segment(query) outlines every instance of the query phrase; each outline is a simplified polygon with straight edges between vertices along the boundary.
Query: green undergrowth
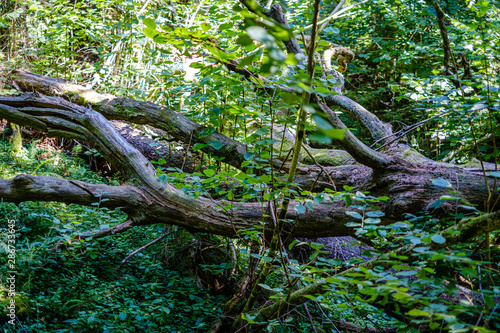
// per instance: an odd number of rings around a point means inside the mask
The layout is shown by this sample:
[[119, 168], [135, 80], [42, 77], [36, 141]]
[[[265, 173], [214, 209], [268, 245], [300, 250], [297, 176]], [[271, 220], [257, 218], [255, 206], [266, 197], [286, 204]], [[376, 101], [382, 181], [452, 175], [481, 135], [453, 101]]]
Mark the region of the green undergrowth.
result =
[[[18, 295], [16, 299], [16, 312], [22, 325], [8, 326], [7, 308], [9, 300], [3, 288], [0, 294], [0, 316], [1, 332], [208, 332], [214, 323], [223, 318], [222, 309], [228, 299], [224, 296], [214, 296], [194, 278], [193, 261], [197, 261], [192, 242], [197, 236], [181, 230], [132, 257], [120, 267], [120, 262], [133, 251], [166, 232], [165, 226], [149, 226], [97, 240], [80, 240], [75, 236], [85, 231], [105, 228], [124, 221], [127, 217], [124, 213], [103, 208], [51, 202], [25, 202], [20, 204], [0, 203], [0, 269], [4, 272], [9, 271], [7, 253], [7, 225], [9, 220], [16, 222], [16, 287]], [[61, 177], [94, 183], [117, 184], [116, 180], [109, 180], [90, 170], [83, 160], [76, 156], [40, 148], [37, 142], [23, 146], [21, 154], [12, 154], [9, 140], [0, 140], [0, 178], [9, 179], [21, 174], [28, 174]], [[315, 326], [334, 331], [333, 321], [324, 319], [346, 320], [362, 326], [372, 326], [371, 321], [398, 324], [369, 305], [361, 303], [346, 307], [342, 299], [333, 298], [310, 304], [309, 310], [313, 318], [324, 318], [314, 321]], [[222, 256], [220, 264], [214, 256], [219, 252], [209, 253], [210, 246], [198, 253], [204, 265], [194, 265], [195, 269], [209, 272], [234, 284], [239, 277], [230, 275], [231, 266], [224, 263], [227, 258]], [[265, 329], [270, 332], [310, 332], [311, 324], [304, 309], [300, 307], [297, 311], [302, 315], [269, 322]], [[268, 282], [271, 287], [280, 287], [285, 277], [278, 270]], [[248, 257], [245, 251], [240, 251], [240, 262], [246, 262]], [[209, 243], [216, 244], [221, 241], [215, 236], [207, 238]], [[368, 317], [359, 318], [357, 311], [371, 313]], [[1, 282], [3, 287], [7, 287], [5, 277]], [[59, 250], [53, 249], [59, 243]]]
[[[19, 204], [0, 203], [0, 270], [4, 272], [11, 271], [7, 255], [7, 233], [8, 221], [15, 220], [16, 236], [16, 274], [17, 307], [16, 312], [22, 325], [9, 326], [6, 306], [9, 301], [6, 293], [0, 291], [0, 332], [205, 332], [222, 314], [221, 308], [226, 300], [220, 296], [212, 296], [195, 281], [182, 266], [171, 267], [166, 259], [165, 242], [158, 243], [132, 257], [120, 267], [120, 263], [128, 254], [164, 233], [165, 226], [150, 226], [99, 240], [80, 240], [75, 236], [84, 231], [101, 229], [124, 221], [126, 217], [124, 213], [101, 208], [49, 202], [27, 202]], [[22, 154], [12, 155], [8, 140], [1, 140], [0, 145], [0, 178], [9, 179], [21, 173], [54, 176], [95, 183], [115, 184], [88, 169], [83, 160], [60, 152], [43, 150], [36, 143], [24, 146]], [[5, 274], [1, 282], [3, 288], [7, 286]], [[173, 246], [168, 251], [176, 251]], [[59, 249], [53, 250], [58, 243]]]

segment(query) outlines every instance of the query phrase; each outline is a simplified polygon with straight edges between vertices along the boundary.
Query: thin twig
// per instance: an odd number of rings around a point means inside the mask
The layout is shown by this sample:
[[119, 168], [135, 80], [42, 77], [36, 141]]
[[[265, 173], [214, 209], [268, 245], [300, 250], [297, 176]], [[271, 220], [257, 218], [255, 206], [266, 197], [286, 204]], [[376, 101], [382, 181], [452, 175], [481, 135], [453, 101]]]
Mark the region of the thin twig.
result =
[[171, 234], [174, 231], [169, 231], [171, 232], [166, 233], [150, 242], [143, 246], [135, 250], [131, 253], [125, 258], [121, 261], [120, 266], [120, 267], [134, 255], [138, 253], [152, 245]]
[[425, 123], [437, 117], [439, 117], [446, 114], [452, 112], [449, 110], [433, 116], [414, 124], [404, 128], [401, 130], [397, 132], [377, 140], [369, 147], [372, 148], [377, 143], [383, 140], [393, 136], [396, 136], [396, 138], [376, 148], [375, 150], [378, 150], [384, 147], [393, 143], [419, 127]]
[[321, 164], [318, 163], [315, 158], [309, 151], [305, 146], [306, 145], [302, 145], [302, 147], [307, 153], [318, 167], [325, 173], [334, 189], [337, 192], [336, 187], [332, 179], [328, 173]]
[[282, 170], [283, 167], [288, 159], [294, 148], [292, 147], [289, 151], [286, 157], [283, 161], [282, 165], [281, 165], [279, 170], [278, 171], [278, 172]]

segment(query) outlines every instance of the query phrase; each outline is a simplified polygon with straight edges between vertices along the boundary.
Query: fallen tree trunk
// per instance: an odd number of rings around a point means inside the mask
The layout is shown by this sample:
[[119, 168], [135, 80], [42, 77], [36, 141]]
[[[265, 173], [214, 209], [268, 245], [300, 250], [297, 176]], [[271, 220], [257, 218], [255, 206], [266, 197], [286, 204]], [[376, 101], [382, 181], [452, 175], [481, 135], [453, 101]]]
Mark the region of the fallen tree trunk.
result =
[[[201, 231], [230, 236], [235, 236], [241, 231], [264, 223], [269, 230], [273, 228], [272, 221], [264, 216], [268, 214], [268, 203], [253, 203], [218, 201], [201, 197], [195, 199], [187, 196], [179, 190], [155, 177], [155, 169], [147, 159], [121, 137], [101, 114], [91, 109], [78, 106], [60, 98], [27, 94], [17, 97], [0, 97], [0, 117], [43, 131], [50, 136], [61, 136], [78, 139], [96, 148], [111, 163], [128, 175], [134, 186], [106, 186], [53, 178], [21, 175], [12, 180], [0, 180], [0, 198], [5, 202], [40, 201], [56, 201], [89, 205], [98, 201], [104, 207], [124, 207], [130, 218], [126, 229], [121, 226], [96, 233], [96, 237], [125, 230], [136, 225], [159, 223], [177, 224], [193, 231]], [[461, 197], [472, 204], [482, 205], [487, 198], [487, 194], [482, 177], [457, 167], [452, 168], [438, 165], [406, 165], [395, 168], [387, 168], [386, 172], [373, 173], [371, 168], [360, 165], [327, 168], [337, 186], [356, 186], [358, 191], [369, 191], [372, 196], [390, 196], [390, 200], [379, 203], [385, 215], [382, 223], [389, 224], [403, 219], [402, 213], [422, 211], [448, 192], [443, 188], [433, 185], [431, 179], [439, 177], [445, 178], [452, 184], [458, 184], [461, 191]], [[300, 215], [291, 206], [286, 217], [296, 222], [288, 224], [286, 230], [295, 237], [320, 237], [353, 235], [353, 229], [345, 226], [353, 219], [345, 213], [348, 209], [342, 200], [333, 200], [317, 205]], [[437, 215], [455, 211], [454, 201], [443, 204]], [[312, 183], [316, 175], [304, 175]]]
[[60, 96], [79, 105], [88, 106], [102, 114], [107, 120], [119, 120], [136, 124], [146, 124], [165, 131], [174, 138], [187, 144], [189, 141], [193, 145], [197, 143], [206, 144], [213, 142], [219, 142], [223, 144], [220, 150], [208, 145], [201, 150], [211, 155], [225, 158], [223, 162], [235, 167], [240, 168], [243, 162], [246, 151], [245, 145], [216, 132], [207, 136], [199, 136], [205, 127], [170, 109], [150, 102], [138, 101], [125, 97], [119, 97], [109, 94], [101, 94], [91, 89], [59, 79], [51, 78], [17, 69], [11, 76], [14, 82], [22, 89], [27, 92], [35, 91], [50, 96]]
[[[188, 230], [236, 237], [244, 230], [255, 229], [263, 233], [271, 233], [275, 226], [271, 217], [273, 202], [241, 202], [219, 201], [204, 197], [192, 198], [165, 181], [158, 180], [151, 162], [119, 135], [106, 118], [119, 119], [146, 124], [151, 123], [163, 129], [173, 128], [171, 135], [184, 142], [213, 142], [205, 140], [220, 140], [225, 151], [235, 153], [227, 159], [228, 164], [244, 170], [240, 163], [244, 158], [244, 145], [215, 132], [209, 139], [199, 137], [201, 126], [174, 112], [153, 104], [118, 98], [111, 108], [105, 98], [95, 105], [100, 112], [88, 107], [79, 106], [59, 97], [37, 96], [28, 93], [17, 97], [0, 97], [0, 117], [44, 132], [49, 136], [74, 138], [95, 148], [114, 166], [130, 179], [130, 186], [105, 186], [51, 177], [19, 175], [12, 179], [0, 179], [0, 201], [17, 203], [28, 201], [54, 201], [79, 204], [121, 209], [129, 215], [126, 221], [102, 230], [82, 232], [79, 238], [98, 238], [126, 231], [141, 225], [163, 223], [182, 226]], [[350, 186], [361, 192], [368, 192], [373, 198], [385, 196], [390, 199], [375, 203], [385, 215], [381, 219], [381, 224], [388, 225], [405, 219], [404, 214], [429, 211], [434, 203], [453, 188], [457, 198], [444, 200], [433, 213], [437, 218], [459, 212], [457, 201], [462, 200], [481, 209], [490, 196], [486, 186], [493, 187], [494, 177], [448, 164], [430, 163], [424, 158], [415, 158], [412, 162], [403, 160], [400, 145], [394, 145], [384, 152], [375, 152], [351, 135], [347, 135], [342, 145], [360, 164], [334, 167], [299, 166], [295, 180], [298, 187], [304, 189], [334, 187]], [[338, 196], [326, 194], [322, 204], [315, 203], [302, 214], [294, 210], [296, 202], [292, 202], [287, 211], [287, 222], [284, 229], [286, 235], [292, 237], [356, 236], [353, 228], [346, 225], [354, 219], [346, 213], [353, 210]], [[308, 301], [311, 295], [321, 295], [329, 284], [336, 281], [333, 277], [307, 286], [259, 311], [262, 320], [267, 320]], [[464, 220], [456, 234], [445, 245], [471, 238], [498, 229], [498, 217], [494, 215], [493, 223], [484, 225], [474, 220]], [[326, 106], [319, 103], [334, 127], [343, 128], [342, 124]], [[139, 111], [137, 116], [125, 117], [118, 112], [124, 105], [132, 105], [131, 115], [135, 106]], [[386, 312], [398, 318], [401, 313], [387, 307]], [[447, 179], [446, 187], [432, 181], [437, 178]], [[219, 149], [205, 151], [213, 152], [215, 156], [225, 156]], [[283, 175], [287, 166], [277, 171], [275, 176]], [[258, 182], [258, 176], [249, 176]], [[405, 246], [401, 251], [411, 251]], [[374, 118], [367, 117], [371, 124]]]

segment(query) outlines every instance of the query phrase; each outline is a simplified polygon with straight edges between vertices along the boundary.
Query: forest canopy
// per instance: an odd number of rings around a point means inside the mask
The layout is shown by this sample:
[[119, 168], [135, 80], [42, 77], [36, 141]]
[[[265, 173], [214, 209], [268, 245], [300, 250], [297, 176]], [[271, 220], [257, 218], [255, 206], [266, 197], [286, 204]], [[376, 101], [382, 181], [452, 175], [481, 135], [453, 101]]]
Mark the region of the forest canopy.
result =
[[242, 331], [297, 332], [357, 331], [378, 332], [497, 332], [500, 328], [499, 250], [500, 204], [497, 140], [499, 127], [499, 8], [496, 1], [381, 0], [373, 1], [209, 1], [30, 1], [3, 1], [0, 5], [0, 146], [0, 265], [10, 274], [0, 281], [0, 321], [8, 332], [158, 332], [183, 331], [238, 332]]

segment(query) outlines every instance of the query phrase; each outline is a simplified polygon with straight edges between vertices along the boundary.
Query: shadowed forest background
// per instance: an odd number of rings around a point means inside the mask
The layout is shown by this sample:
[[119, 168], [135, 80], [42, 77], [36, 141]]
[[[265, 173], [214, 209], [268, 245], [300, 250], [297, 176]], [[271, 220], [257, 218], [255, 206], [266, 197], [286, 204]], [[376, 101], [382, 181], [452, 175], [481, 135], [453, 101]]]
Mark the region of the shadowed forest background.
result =
[[[500, 332], [500, 204], [498, 154], [500, 119], [500, 4], [496, 1], [383, 0], [339, 1], [218, 1], [0, 0], [0, 267], [0, 328], [4, 332]], [[15, 296], [9, 291], [8, 271], [15, 271]]]

